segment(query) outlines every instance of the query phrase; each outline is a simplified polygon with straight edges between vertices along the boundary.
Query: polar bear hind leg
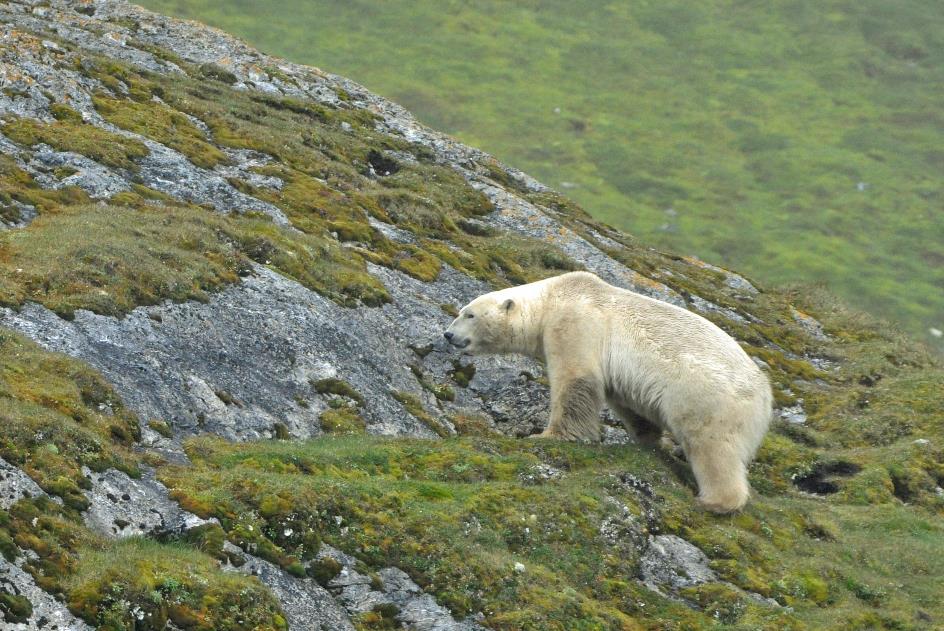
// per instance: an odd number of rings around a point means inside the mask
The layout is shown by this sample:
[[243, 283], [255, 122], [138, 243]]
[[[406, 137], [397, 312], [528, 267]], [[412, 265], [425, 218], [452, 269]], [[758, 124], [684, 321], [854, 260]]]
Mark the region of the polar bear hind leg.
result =
[[747, 503], [750, 495], [750, 488], [747, 477], [747, 470], [737, 447], [730, 439], [698, 439], [687, 441], [683, 448], [693, 471], [699, 489], [698, 502], [707, 509], [719, 513], [727, 513], [739, 510]]
[[659, 441], [663, 433], [662, 429], [631, 409], [612, 400], [608, 400], [608, 405], [613, 412], [622, 423], [625, 429], [631, 433], [637, 442], [648, 445], [656, 445]]

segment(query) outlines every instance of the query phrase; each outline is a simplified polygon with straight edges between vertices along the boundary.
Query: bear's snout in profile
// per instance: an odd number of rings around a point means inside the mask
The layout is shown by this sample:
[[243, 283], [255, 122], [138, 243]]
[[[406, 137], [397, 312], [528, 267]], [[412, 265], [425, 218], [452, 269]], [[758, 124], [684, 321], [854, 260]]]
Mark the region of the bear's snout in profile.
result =
[[471, 340], [467, 337], [456, 337], [455, 333], [451, 331], [447, 330], [443, 335], [450, 344], [459, 348], [464, 348], [468, 346]]
[[600, 411], [606, 403], [640, 439], [669, 431], [680, 445], [692, 467], [699, 489], [699, 502], [710, 510], [723, 513], [741, 509], [750, 497], [746, 469], [766, 433], [772, 413], [772, 393], [767, 378], [736, 341], [711, 322], [687, 310], [610, 285], [588, 272], [574, 272], [537, 282], [485, 294], [463, 308], [444, 334], [449, 343], [470, 354], [520, 353], [546, 362], [551, 396], [550, 420], [542, 436], [573, 440], [600, 440]]

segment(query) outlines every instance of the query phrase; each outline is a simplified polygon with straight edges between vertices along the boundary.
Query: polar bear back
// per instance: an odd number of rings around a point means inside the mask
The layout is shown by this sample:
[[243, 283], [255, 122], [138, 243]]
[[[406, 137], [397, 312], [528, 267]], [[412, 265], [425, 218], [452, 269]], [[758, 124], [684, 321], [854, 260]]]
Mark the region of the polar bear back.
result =
[[578, 313], [597, 341], [589, 351], [599, 354], [598, 360], [607, 398], [613, 403], [623, 406], [677, 434], [692, 433], [678, 426], [683, 423], [700, 424], [711, 420], [702, 418], [705, 410], [729, 411], [732, 416], [756, 418], [756, 431], [747, 431], [744, 449], [745, 457], [750, 457], [766, 431], [771, 403], [770, 388], [766, 377], [735, 340], [713, 323], [695, 313], [606, 283], [591, 274], [575, 273], [556, 277], [556, 286], [547, 291], [544, 312], [549, 319], [544, 328], [555, 327], [554, 320], [561, 317], [572, 318]]

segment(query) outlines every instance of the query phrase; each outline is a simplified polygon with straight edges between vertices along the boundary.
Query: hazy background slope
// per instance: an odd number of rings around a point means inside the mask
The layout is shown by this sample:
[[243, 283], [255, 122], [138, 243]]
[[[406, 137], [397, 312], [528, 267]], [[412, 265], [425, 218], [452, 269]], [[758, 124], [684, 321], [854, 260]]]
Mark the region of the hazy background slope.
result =
[[734, 267], [769, 282], [823, 282], [858, 306], [900, 322], [908, 331], [934, 342], [928, 328], [944, 328], [944, 198], [941, 175], [944, 165], [944, 11], [936, 0], [795, 2], [767, 3], [712, 0], [706, 2], [460, 1], [426, 0], [377, 3], [364, 0], [253, 2], [245, 0], [144, 0], [146, 7], [219, 25], [266, 50], [345, 75], [405, 105], [423, 121], [487, 151], [566, 192], [596, 216], [661, 247]]

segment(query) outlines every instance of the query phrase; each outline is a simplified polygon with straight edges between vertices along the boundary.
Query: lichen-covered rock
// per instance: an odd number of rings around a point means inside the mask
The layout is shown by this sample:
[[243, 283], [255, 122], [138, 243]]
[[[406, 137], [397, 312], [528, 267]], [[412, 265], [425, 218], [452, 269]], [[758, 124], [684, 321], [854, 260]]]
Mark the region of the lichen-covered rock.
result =
[[0, 593], [18, 597], [29, 603], [29, 607], [24, 607], [23, 616], [25, 621], [14, 622], [11, 615], [5, 622], [2, 613], [0, 613], [0, 627], [6, 631], [91, 631], [92, 628], [69, 612], [66, 606], [36, 584], [32, 576], [21, 568], [17, 563], [8, 561], [0, 555]]
[[256, 576], [275, 593], [285, 612], [291, 631], [354, 631], [354, 627], [345, 613], [331, 595], [313, 580], [294, 577], [283, 570], [266, 561], [245, 553], [237, 547], [226, 541], [224, 549], [242, 559], [242, 564], [237, 567], [227, 566], [230, 571], [236, 571]]
[[368, 613], [385, 607], [393, 607], [394, 617], [404, 628], [416, 631], [476, 631], [484, 628], [473, 620], [457, 621], [448, 609], [437, 603], [431, 595], [427, 594], [403, 571], [395, 567], [381, 568], [373, 578], [355, 570], [356, 559], [332, 547], [324, 545], [318, 559], [332, 559], [339, 564], [339, 573], [329, 580], [327, 586], [338, 598], [340, 602], [352, 616]]
[[17, 468], [0, 458], [0, 509], [8, 509], [20, 499], [40, 496], [45, 494], [36, 483], [27, 475]]
[[86, 469], [84, 473], [91, 482], [91, 489], [85, 493], [91, 504], [84, 514], [84, 521], [91, 530], [110, 537], [123, 537], [153, 534], [176, 534], [202, 525], [208, 522], [180, 508], [177, 503], [169, 499], [166, 488], [155, 479], [153, 471], [145, 470], [141, 478], [136, 480], [113, 468], [99, 474]]
[[649, 538], [648, 547], [641, 559], [640, 566], [641, 577], [646, 584], [656, 590], [664, 589], [673, 592], [683, 588], [717, 580], [717, 576], [708, 564], [709, 560], [700, 549], [676, 535], [658, 535]]

